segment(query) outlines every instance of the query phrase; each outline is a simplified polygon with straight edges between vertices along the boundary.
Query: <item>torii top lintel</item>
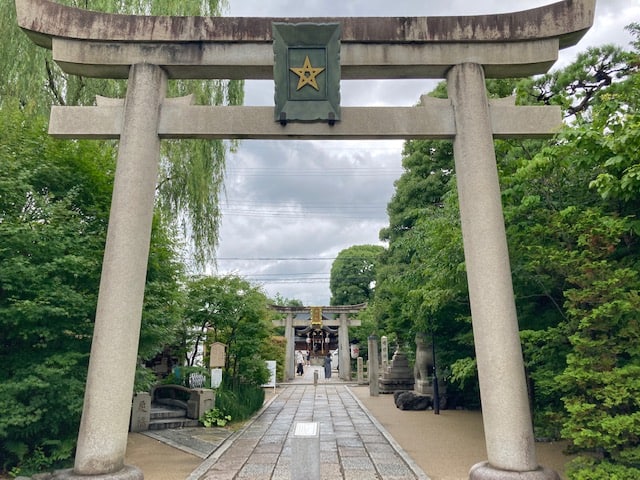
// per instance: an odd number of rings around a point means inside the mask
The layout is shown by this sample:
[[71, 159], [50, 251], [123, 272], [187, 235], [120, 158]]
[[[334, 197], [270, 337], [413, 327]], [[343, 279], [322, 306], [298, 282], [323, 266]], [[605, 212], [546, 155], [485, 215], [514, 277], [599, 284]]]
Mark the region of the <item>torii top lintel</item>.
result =
[[[331, 314], [336, 314], [357, 313], [366, 307], [368, 303], [360, 303], [362, 304], [333, 306], [322, 306], [322, 313]], [[290, 306], [270, 305], [270, 309], [282, 313], [294, 314], [303, 313], [309, 313], [312, 307], [308, 306]]]
[[69, 7], [47, 0], [16, 0], [18, 23], [37, 44], [53, 50], [54, 58], [68, 73], [107, 78], [127, 78], [129, 65], [145, 61], [162, 66], [171, 78], [191, 78], [268, 79], [273, 77], [272, 22], [306, 23], [340, 23], [342, 32], [341, 70], [343, 79], [412, 78], [443, 78], [452, 65], [467, 62], [483, 64], [487, 77], [525, 76], [546, 72], [557, 58], [557, 50], [575, 45], [593, 23], [596, 0], [566, 0], [533, 9], [513, 13], [471, 16], [295, 18], [141, 16], [109, 14]]

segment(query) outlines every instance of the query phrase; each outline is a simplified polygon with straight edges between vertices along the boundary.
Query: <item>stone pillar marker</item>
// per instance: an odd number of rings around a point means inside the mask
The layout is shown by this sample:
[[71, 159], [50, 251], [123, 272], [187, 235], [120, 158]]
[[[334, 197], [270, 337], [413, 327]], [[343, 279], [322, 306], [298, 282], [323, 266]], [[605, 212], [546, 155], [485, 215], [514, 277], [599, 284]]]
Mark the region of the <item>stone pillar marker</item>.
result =
[[357, 357], [357, 383], [359, 384], [363, 384], [364, 382], [364, 375], [363, 358], [361, 357]]
[[130, 432], [143, 432], [149, 430], [151, 405], [151, 395], [146, 392], [139, 392], [134, 395], [132, 405], [132, 412], [130, 424]]
[[379, 368], [378, 341], [378, 338], [375, 334], [368, 337], [368, 375], [370, 396], [378, 396], [379, 394], [378, 374]]
[[294, 432], [291, 444], [292, 448], [291, 475], [291, 480], [320, 480], [320, 424], [317, 422], [297, 422], [294, 427]]
[[[538, 470], [524, 371], [512, 283], [493, 138], [489, 116], [484, 73], [481, 65], [468, 63], [454, 66], [447, 76], [449, 96], [452, 100], [458, 133], [454, 141], [454, 151], [464, 248], [467, 273], [484, 424], [488, 463], [474, 468], [469, 476], [473, 479], [495, 478], [495, 470], [504, 470], [499, 479], [520, 478], [520, 473]], [[539, 469], [540, 475], [526, 478], [551, 478]]]
[[388, 340], [387, 336], [382, 336], [380, 340], [381, 350], [381, 365], [383, 373], [385, 372], [388, 366], [389, 362]]

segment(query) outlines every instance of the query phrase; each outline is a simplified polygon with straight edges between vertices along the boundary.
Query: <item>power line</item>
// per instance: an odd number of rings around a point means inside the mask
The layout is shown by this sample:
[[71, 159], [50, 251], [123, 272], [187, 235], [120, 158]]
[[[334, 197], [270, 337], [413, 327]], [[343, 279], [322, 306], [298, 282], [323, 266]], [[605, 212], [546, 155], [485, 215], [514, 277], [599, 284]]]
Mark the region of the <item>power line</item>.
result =
[[321, 177], [347, 176], [368, 177], [383, 177], [390, 176], [397, 177], [405, 172], [400, 169], [388, 169], [384, 168], [376, 169], [340, 168], [310, 169], [286, 169], [250, 167], [244, 168], [239, 168], [229, 168], [225, 171], [227, 176], [259, 177]]
[[226, 199], [222, 202], [227, 206], [232, 207], [254, 207], [258, 208], [266, 206], [284, 208], [317, 208], [340, 209], [346, 208], [365, 209], [377, 209], [386, 208], [387, 203], [379, 203], [375, 204], [370, 202], [356, 203], [345, 202], [321, 203], [286, 201], [279, 202], [270, 200], [268, 201], [256, 201], [246, 200]]
[[283, 212], [270, 212], [248, 211], [223, 211], [222, 216], [241, 217], [264, 218], [300, 219], [308, 219], [310, 215], [312, 215], [317, 218], [330, 218], [349, 219], [383, 221], [382, 216], [379, 219], [369, 215], [359, 215], [346, 213], [342, 214], [338, 213], [320, 212], [293, 212], [289, 213]]
[[330, 281], [329, 277], [325, 278], [320, 278], [298, 279], [280, 279], [268, 280], [268, 281], [256, 279], [251, 279], [251, 277], [247, 277], [247, 281], [255, 281], [256, 283], [273, 284], [315, 284], [326, 283]]
[[292, 272], [290, 273], [271, 273], [257, 274], [253, 274], [247, 275], [253, 278], [264, 277], [278, 277], [309, 276], [322, 274], [324, 272]]
[[[337, 259], [337, 257], [217, 257], [218, 262], [219, 260], [227, 261], [309, 261], [330, 260], [332, 261]], [[364, 256], [342, 256], [339, 258], [346, 260], [370, 260], [370, 257]]]

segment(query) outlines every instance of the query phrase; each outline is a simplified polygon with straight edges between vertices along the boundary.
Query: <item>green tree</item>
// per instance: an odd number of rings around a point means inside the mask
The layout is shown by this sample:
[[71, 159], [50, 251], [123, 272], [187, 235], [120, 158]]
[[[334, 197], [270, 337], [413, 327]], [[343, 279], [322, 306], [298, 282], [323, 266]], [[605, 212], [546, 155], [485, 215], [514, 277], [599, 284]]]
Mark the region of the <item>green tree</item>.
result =
[[563, 105], [574, 118], [557, 139], [529, 160], [521, 160], [505, 180], [505, 210], [512, 253], [512, 263], [527, 366], [533, 382], [537, 426], [550, 435], [561, 435], [571, 441], [571, 450], [579, 455], [567, 472], [572, 479], [638, 478], [638, 437], [640, 433], [637, 370], [640, 363], [637, 349], [638, 241], [637, 204], [639, 191], [634, 187], [638, 140], [638, 91], [637, 55], [607, 47], [589, 50], [564, 72], [557, 73], [556, 78], [567, 88], [549, 88], [564, 97], [551, 101]]
[[640, 93], [636, 53], [628, 65], [626, 78], [621, 78], [596, 94], [587, 120], [579, 119], [563, 137], [564, 142], [555, 149], [551, 161], [561, 158], [578, 165], [586, 174], [581, 188], [599, 196], [599, 201], [565, 208], [561, 213], [567, 218], [564, 226], [566, 247], [557, 261], [565, 270], [563, 295], [566, 319], [563, 330], [569, 345], [565, 368], [557, 377], [566, 411], [562, 432], [579, 456], [570, 466], [569, 477], [577, 479], [613, 478], [629, 479], [638, 477], [640, 461], [638, 442], [640, 435], [640, 411], [638, 400], [640, 359], [638, 355], [637, 320], [639, 281], [637, 270], [639, 256], [637, 211], [639, 195], [634, 185], [637, 167], [637, 153], [640, 143], [637, 128], [640, 119], [638, 97]]
[[331, 305], [350, 305], [368, 302], [373, 296], [376, 274], [376, 265], [380, 254], [384, 251], [384, 247], [373, 245], [358, 245], [342, 250], [332, 264], [330, 279]]
[[4, 413], [0, 419], [0, 455], [5, 469], [17, 464], [34, 468], [44, 467], [69, 457], [74, 447], [82, 401], [110, 197], [110, 180], [106, 174], [112, 167], [112, 152], [86, 142], [57, 142], [47, 137], [45, 119], [29, 115], [5, 102], [0, 115], [0, 361], [3, 367], [0, 372], [0, 407]]
[[[410, 302], [409, 293], [416, 284], [415, 265], [416, 246], [420, 249], [419, 234], [414, 228], [418, 221], [441, 209], [453, 175], [453, 154], [451, 142], [412, 140], [405, 143], [402, 160], [404, 172], [395, 184], [396, 190], [387, 207], [389, 226], [380, 230], [380, 239], [389, 242], [388, 249], [381, 255], [377, 271], [375, 299], [370, 309], [382, 333], [393, 337], [397, 336], [402, 344], [408, 341], [410, 346], [415, 332], [413, 325], [415, 317], [407, 308]], [[431, 94], [437, 97], [446, 96], [443, 84]]]
[[[228, 144], [218, 140], [181, 140], [177, 141], [163, 141], [158, 184], [158, 206], [167, 222], [171, 222], [182, 235], [191, 240], [190, 252], [198, 265], [214, 259], [218, 236], [220, 213], [218, 207], [218, 198], [224, 178], [224, 162]], [[124, 97], [127, 82], [67, 75], [52, 61], [50, 52], [33, 44], [17, 26], [15, 5], [12, 0], [0, 20], [0, 30], [5, 33], [3, 47], [0, 53], [0, 105], [7, 99], [18, 99], [21, 105], [34, 104], [41, 114], [48, 114], [50, 105], [93, 105], [96, 95]], [[220, 15], [226, 4], [225, 0], [146, 0], [114, 2], [110, 0], [58, 0], [71, 6], [113, 13], [165, 15]], [[215, 80], [169, 81], [169, 97], [193, 94], [198, 104], [213, 105], [228, 104], [237, 105], [243, 102], [243, 82]]]
[[[518, 313], [538, 435], [567, 437], [581, 454], [571, 478], [611, 478], [614, 473], [625, 479], [637, 477], [633, 444], [636, 435], [636, 388], [627, 365], [637, 365], [634, 348], [635, 337], [619, 338], [634, 327], [626, 312], [634, 310], [637, 283], [631, 272], [637, 269], [637, 152], [639, 147], [637, 131], [638, 65], [636, 54], [607, 46], [588, 50], [564, 71], [531, 80], [487, 82], [490, 93], [500, 96], [516, 93], [519, 103], [560, 104], [571, 121], [558, 138], [548, 141], [496, 141], [496, 147]], [[426, 178], [438, 169], [430, 164], [435, 152], [417, 142], [408, 142], [405, 150], [417, 155], [411, 162], [419, 167], [407, 170], [400, 181], [389, 209], [390, 225], [380, 236], [390, 242], [378, 269], [376, 295], [371, 306], [380, 330], [398, 332], [409, 340], [413, 332], [433, 329], [440, 338], [438, 355], [452, 370], [452, 378], [462, 380], [473, 374], [473, 353], [455, 191], [455, 176], [444, 155], [439, 169], [449, 177], [430, 204]], [[617, 357], [617, 368], [609, 369], [591, 393], [586, 383], [576, 382], [598, 363], [609, 364], [607, 354]], [[591, 395], [604, 403], [597, 421], [591, 422], [583, 409], [593, 404]], [[610, 427], [631, 441], [614, 443], [603, 431]], [[593, 325], [600, 322], [609, 334], [595, 342]], [[588, 476], [589, 467], [602, 475]], [[583, 431], [592, 443], [577, 435]], [[606, 350], [615, 340], [617, 347]]]
[[268, 349], [266, 345], [269, 341], [271, 333], [271, 312], [268, 308], [268, 300], [260, 288], [237, 276], [230, 275], [219, 277], [202, 276], [193, 279], [187, 283], [187, 304], [184, 312], [183, 339], [183, 350], [189, 365], [194, 365], [196, 349], [204, 343], [222, 342], [226, 345], [226, 357], [225, 372], [236, 381], [260, 385], [268, 381], [268, 374], [264, 361], [272, 358], [264, 358], [260, 353]]
[[163, 221], [160, 215], [156, 214], [154, 218], [147, 271], [138, 356], [141, 360], [145, 361], [153, 358], [166, 347], [175, 343], [180, 337], [185, 293], [183, 287], [185, 275], [185, 268], [179, 253], [181, 246], [169, 225]]
[[[47, 136], [46, 118], [6, 101], [0, 109], [0, 360], [3, 366], [0, 376], [0, 405], [4, 413], [0, 419], [0, 470], [18, 465], [26, 471], [54, 466], [70, 457], [74, 448], [81, 410], [111, 195], [114, 151], [94, 142], [61, 142]], [[145, 358], [154, 356], [175, 332], [175, 324], [179, 317], [176, 303], [181, 267], [176, 258], [170, 232], [157, 217], [153, 229], [143, 324], [141, 333], [140, 354]]]

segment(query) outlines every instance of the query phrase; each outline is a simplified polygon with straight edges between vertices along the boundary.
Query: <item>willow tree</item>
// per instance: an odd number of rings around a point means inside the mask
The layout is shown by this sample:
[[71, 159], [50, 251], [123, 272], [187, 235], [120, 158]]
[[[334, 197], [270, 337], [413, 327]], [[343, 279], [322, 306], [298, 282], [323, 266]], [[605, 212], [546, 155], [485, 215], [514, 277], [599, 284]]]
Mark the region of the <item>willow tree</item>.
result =
[[[169, 219], [190, 242], [194, 260], [200, 266], [213, 259], [218, 237], [220, 213], [218, 206], [218, 198], [224, 177], [224, 160], [229, 145], [219, 140], [190, 140], [170, 141], [164, 140], [162, 145], [157, 204], [164, 218]], [[22, 105], [33, 104], [46, 115], [51, 105], [92, 105], [95, 101], [95, 96], [124, 97], [127, 81], [98, 79], [65, 75], [52, 60], [51, 52], [36, 46], [17, 28], [15, 6], [12, 0], [8, 11], [0, 17], [0, 29], [3, 33], [3, 47], [0, 51], [0, 106], [8, 98], [17, 98]], [[219, 16], [227, 6], [226, 0], [56, 0], [61, 3], [76, 7], [112, 13], [155, 15], [188, 15]], [[169, 83], [169, 96], [195, 95], [196, 103], [206, 105], [241, 104], [243, 100], [243, 82], [220, 80], [176, 80]]]

